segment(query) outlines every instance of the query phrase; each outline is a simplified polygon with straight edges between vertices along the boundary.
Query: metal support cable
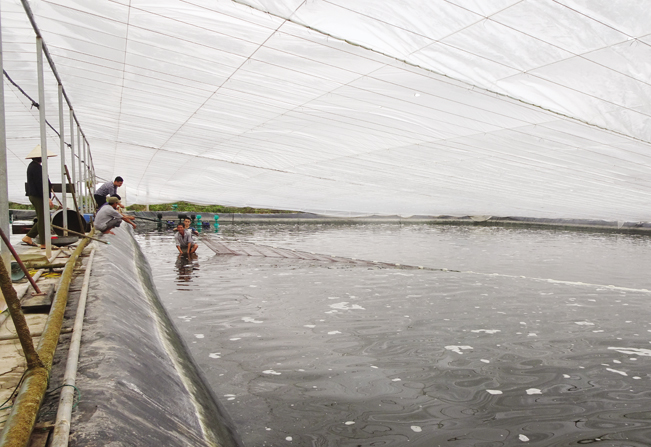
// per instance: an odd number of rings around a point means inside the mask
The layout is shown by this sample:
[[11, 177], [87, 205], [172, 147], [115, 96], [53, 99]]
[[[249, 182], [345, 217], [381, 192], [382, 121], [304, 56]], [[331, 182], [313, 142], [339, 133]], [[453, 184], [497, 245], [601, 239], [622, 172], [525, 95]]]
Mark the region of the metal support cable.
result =
[[[31, 106], [40, 109], [40, 104], [30, 96], [13, 80], [5, 70], [2, 71], [6, 79], [13, 85], [31, 102]], [[60, 138], [60, 134], [54, 126], [46, 120], [46, 124], [54, 131], [56, 135]], [[64, 142], [69, 147], [71, 146], [70, 143]]]

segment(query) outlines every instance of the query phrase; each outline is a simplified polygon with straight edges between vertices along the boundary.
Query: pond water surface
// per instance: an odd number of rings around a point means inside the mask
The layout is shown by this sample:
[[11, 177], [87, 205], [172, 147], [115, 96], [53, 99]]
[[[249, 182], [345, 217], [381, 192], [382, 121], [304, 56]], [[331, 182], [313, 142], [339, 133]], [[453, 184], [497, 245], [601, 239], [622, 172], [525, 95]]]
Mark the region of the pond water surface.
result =
[[[651, 239], [641, 236], [545, 230], [386, 224], [360, 225], [248, 225], [223, 226], [218, 234], [201, 234], [197, 259], [178, 257], [171, 233], [149, 233], [136, 235], [151, 265], [160, 297], [214, 392], [231, 415], [246, 446], [564, 446], [597, 443], [603, 446], [651, 446], [651, 326], [649, 322]], [[216, 255], [201, 240], [208, 237], [221, 237], [337, 256], [426, 267], [422, 270], [286, 259]]]

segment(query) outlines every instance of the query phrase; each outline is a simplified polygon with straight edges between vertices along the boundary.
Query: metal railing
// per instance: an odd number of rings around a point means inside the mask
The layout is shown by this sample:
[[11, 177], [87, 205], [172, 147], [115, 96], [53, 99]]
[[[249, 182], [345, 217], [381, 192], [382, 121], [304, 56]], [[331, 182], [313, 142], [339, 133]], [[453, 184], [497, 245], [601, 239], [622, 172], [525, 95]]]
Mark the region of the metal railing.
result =
[[[35, 38], [38, 81], [38, 101], [43, 184], [43, 197], [49, 196], [48, 185], [49, 169], [47, 155], [47, 130], [48, 126], [58, 134], [60, 155], [63, 216], [63, 227], [68, 229], [67, 214], [67, 200], [68, 180], [66, 176], [66, 145], [70, 150], [70, 160], [72, 189], [80, 199], [78, 212], [91, 213], [94, 209], [93, 193], [96, 181], [89, 143], [82, 129], [47, 46], [37, 25], [32, 11], [27, 0], [20, 0], [34, 32]], [[7, 170], [7, 147], [4, 92], [4, 83], [0, 81], [0, 227], [9, 235], [8, 183]], [[44, 69], [44, 62], [48, 64], [56, 80], [58, 91], [58, 105], [59, 127], [58, 131], [46, 121], [46, 107]], [[4, 70], [2, 46], [2, 21], [0, 12], [0, 72], [8, 76]], [[7, 268], [10, 268], [10, 255], [8, 249], [2, 246], [2, 258]], [[67, 106], [69, 117], [69, 143], [65, 142], [66, 133], [64, 117]], [[45, 236], [46, 256], [50, 257], [52, 249], [51, 239]], [[50, 216], [49, 201], [43, 199], [44, 217]], [[45, 218], [45, 235], [49, 235], [51, 230], [50, 220]]]

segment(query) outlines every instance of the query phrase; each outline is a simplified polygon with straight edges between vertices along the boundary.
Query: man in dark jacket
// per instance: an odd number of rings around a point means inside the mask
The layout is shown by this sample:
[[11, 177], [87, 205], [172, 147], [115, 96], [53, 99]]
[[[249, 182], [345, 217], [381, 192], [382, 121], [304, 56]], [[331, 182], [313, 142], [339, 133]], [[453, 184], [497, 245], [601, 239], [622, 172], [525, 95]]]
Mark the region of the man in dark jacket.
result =
[[[45, 225], [43, 189], [41, 158], [41, 148], [38, 144], [26, 158], [32, 160], [28, 167], [27, 172], [26, 195], [34, 207], [36, 212], [37, 220], [35, 225], [30, 230], [22, 240], [25, 244], [36, 246], [33, 240], [34, 237], [39, 236], [39, 243], [41, 248], [46, 249], [45, 243], [47, 235], [45, 235]], [[50, 207], [54, 207], [50, 198], [51, 184], [48, 179], [49, 186], [48, 191], [48, 198]], [[48, 151], [48, 158], [52, 156], [57, 156]]]

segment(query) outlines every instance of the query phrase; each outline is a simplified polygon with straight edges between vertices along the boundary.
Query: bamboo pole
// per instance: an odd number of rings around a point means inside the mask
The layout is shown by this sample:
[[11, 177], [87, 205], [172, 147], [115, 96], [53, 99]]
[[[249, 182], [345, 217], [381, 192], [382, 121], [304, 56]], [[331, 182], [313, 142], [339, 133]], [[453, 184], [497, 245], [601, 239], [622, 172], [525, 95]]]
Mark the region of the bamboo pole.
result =
[[23, 447], [27, 446], [41, 404], [46, 390], [54, 354], [60, 334], [65, 310], [68, 298], [68, 292], [76, 262], [87, 244], [88, 239], [84, 239], [79, 245], [70, 258], [61, 278], [51, 309], [36, 351], [43, 366], [28, 369], [10, 414], [0, 435], [0, 444], [4, 447]]
[[10, 242], [8, 238], [2, 229], [0, 229], [0, 236], [4, 242], [6, 246], [12, 253], [16, 261], [19, 265], [32, 285], [37, 294], [42, 294], [36, 283], [28, 271], [13, 247]]

